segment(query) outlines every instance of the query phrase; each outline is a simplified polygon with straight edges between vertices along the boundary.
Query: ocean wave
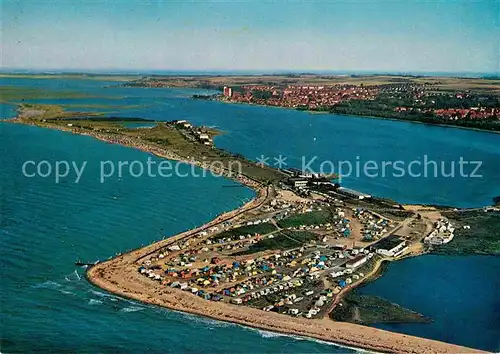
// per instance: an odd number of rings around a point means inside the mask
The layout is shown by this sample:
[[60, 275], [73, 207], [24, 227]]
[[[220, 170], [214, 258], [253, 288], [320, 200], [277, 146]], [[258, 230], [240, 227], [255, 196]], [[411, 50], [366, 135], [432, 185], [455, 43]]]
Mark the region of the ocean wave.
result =
[[76, 282], [81, 280], [82, 278], [75, 268], [74, 272], [70, 273], [70, 274], [65, 276], [66, 281], [71, 282]]
[[68, 295], [74, 295], [76, 294], [72, 292], [67, 290], [60, 290], [61, 293]]
[[53, 281], [51, 281], [50, 280], [45, 282], [38, 284], [33, 285], [32, 287], [38, 289], [45, 289], [54, 290], [66, 295], [77, 295], [71, 290], [74, 290], [74, 287], [70, 286], [66, 286]]
[[287, 334], [268, 331], [254, 328], [249, 328], [252, 330], [257, 332], [263, 338], [271, 338], [284, 337], [296, 340], [314, 342], [319, 344], [333, 346], [335, 347], [348, 349], [353, 351], [356, 353], [378, 353], [378, 352], [354, 347], [335, 343], [314, 338], [303, 336], [296, 335], [292, 334]]
[[260, 335], [263, 338], [267, 338], [284, 337], [291, 337], [291, 334], [290, 336], [279, 333], [256, 329], [256, 330]]
[[35, 288], [41, 288], [54, 289], [62, 287], [62, 285], [53, 281], [47, 281], [42, 283], [33, 285], [32, 287]]
[[154, 308], [153, 304], [151, 306], [143, 304], [134, 300], [123, 298], [120, 297], [109, 293], [102, 292], [92, 289], [86, 292], [88, 292], [92, 293], [94, 295], [106, 300], [106, 301], [119, 302], [125, 302], [131, 304], [132, 306], [144, 308], [149, 307]]
[[227, 322], [219, 321], [207, 318], [197, 316], [193, 316], [194, 320], [194, 322], [210, 325], [210, 328], [213, 329], [213, 327], [219, 328], [223, 327], [227, 327], [231, 326], [231, 324]]
[[[101, 302], [105, 301], [118, 302], [127, 303], [131, 305], [127, 308], [132, 309], [137, 308], [142, 310], [150, 307], [153, 308], [155, 307], [153, 305], [149, 305], [143, 304], [134, 300], [119, 297], [112, 294], [107, 293], [98, 291], [93, 289], [90, 290], [86, 292], [90, 293], [89, 292], [94, 295], [102, 299], [103, 300], [95, 300]], [[126, 310], [123, 309], [119, 311], [126, 312], [134, 312], [134, 310]]]
[[91, 305], [98, 305], [103, 303], [103, 301], [94, 299], [89, 299], [88, 304]]
[[101, 292], [96, 290], [90, 290], [91, 293], [99, 297], [104, 298], [108, 298], [113, 301], [118, 301], [119, 299], [119, 298], [113, 295], [106, 293]]
[[121, 312], [128, 313], [131, 312], [135, 312], [145, 310], [145, 307], [131, 306], [129, 307], [123, 308], [118, 311]]
[[155, 307], [154, 305], [150, 305], [157, 310], [168, 313], [175, 316], [175, 318], [185, 322], [186, 318], [190, 323], [193, 323], [205, 325], [209, 325], [211, 330], [215, 327], [219, 328], [226, 327], [235, 326], [239, 326], [233, 323], [222, 321], [217, 320], [205, 317], [184, 312], [176, 310], [163, 308], [159, 307]]

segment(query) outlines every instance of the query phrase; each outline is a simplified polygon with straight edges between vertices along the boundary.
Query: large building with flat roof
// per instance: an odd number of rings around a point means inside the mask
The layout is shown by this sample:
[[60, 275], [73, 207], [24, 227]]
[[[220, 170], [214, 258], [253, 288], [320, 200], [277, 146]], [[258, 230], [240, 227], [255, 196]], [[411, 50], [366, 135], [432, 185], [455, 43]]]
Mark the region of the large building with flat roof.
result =
[[343, 187], [339, 187], [337, 191], [338, 193], [354, 198], [362, 200], [362, 199], [366, 199], [371, 198], [371, 195], [356, 191], [355, 190]]
[[368, 259], [368, 258], [365, 254], [361, 254], [357, 256], [350, 260], [345, 263], [345, 267], [348, 268], [354, 269], [357, 268], [365, 263]]
[[396, 255], [402, 251], [406, 248], [406, 241], [396, 235], [391, 235], [382, 239], [374, 244], [371, 245], [371, 247], [376, 249], [376, 253], [385, 256], [391, 257]]

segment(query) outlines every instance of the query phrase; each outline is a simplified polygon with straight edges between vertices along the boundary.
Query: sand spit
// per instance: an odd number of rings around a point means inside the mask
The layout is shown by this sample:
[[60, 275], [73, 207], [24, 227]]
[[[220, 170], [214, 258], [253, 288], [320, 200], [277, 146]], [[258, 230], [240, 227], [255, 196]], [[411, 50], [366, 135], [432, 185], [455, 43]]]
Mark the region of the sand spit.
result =
[[[151, 250], [150, 246], [143, 249], [119, 256], [111, 260], [96, 265], [87, 271], [87, 278], [93, 284], [103, 289], [121, 296], [164, 307], [175, 310], [270, 331], [309, 337], [352, 347], [357, 347], [379, 352], [402, 353], [473, 353], [481, 351], [437, 341], [400, 334], [348, 323], [333, 321], [327, 318], [315, 320], [286, 316], [271, 312], [265, 312], [254, 308], [204, 300], [198, 297], [177, 289], [166, 287], [141, 275], [137, 270], [136, 260]], [[160, 245], [151, 245], [158, 249]]]

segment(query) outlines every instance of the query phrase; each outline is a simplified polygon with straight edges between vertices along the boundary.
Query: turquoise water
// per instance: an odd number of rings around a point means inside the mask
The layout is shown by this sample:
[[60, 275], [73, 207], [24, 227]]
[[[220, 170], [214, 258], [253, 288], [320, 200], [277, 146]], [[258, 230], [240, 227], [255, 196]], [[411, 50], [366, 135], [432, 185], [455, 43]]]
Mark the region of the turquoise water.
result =
[[427, 255], [420, 257], [408, 259], [389, 265], [387, 272], [382, 277], [359, 290], [363, 294], [377, 295], [431, 317], [434, 321], [431, 325], [421, 324], [393, 324], [377, 325], [378, 328], [414, 335], [496, 352], [500, 351], [500, 276], [500, 263], [498, 257], [488, 256], [445, 256]]
[[10, 118], [15, 117], [16, 113], [16, 107], [15, 105], [7, 104], [0, 104], [0, 119]]
[[[99, 160], [146, 160], [148, 155], [137, 151], [96, 141], [92, 139], [33, 127], [0, 124], [1, 167], [0, 184], [0, 256], [2, 260], [2, 347], [6, 352], [27, 351], [35, 347], [43, 351], [85, 351], [220, 352], [325, 352], [345, 351], [333, 346], [269, 334], [147, 306], [110, 296], [90, 286], [73, 264], [76, 259], [91, 260], [101, 259], [198, 225], [224, 211], [233, 208], [252, 197], [252, 192], [243, 188], [220, 188], [232, 182], [212, 177], [202, 178], [134, 178], [128, 175], [99, 183]], [[269, 156], [285, 155], [291, 165], [300, 166], [300, 156], [317, 156], [321, 159], [353, 159], [359, 154], [364, 159], [413, 159], [426, 154], [433, 158], [450, 161], [462, 156], [467, 159], [483, 161], [483, 179], [374, 178], [351, 178], [343, 181], [346, 185], [403, 202], [432, 203], [459, 206], [480, 206], [490, 204], [493, 196], [500, 195], [500, 135], [398, 122], [331, 115], [312, 115], [305, 112], [189, 99], [197, 90], [142, 89], [134, 88], [102, 88], [110, 83], [80, 80], [58, 80], [0, 79], [0, 84], [81, 91], [100, 98], [53, 100], [37, 100], [42, 103], [122, 105], [128, 108], [113, 109], [112, 115], [162, 120], [187, 119], [194, 123], [218, 127], [227, 133], [215, 138], [218, 146], [254, 159], [262, 154]], [[463, 258], [443, 257], [440, 265], [424, 256], [414, 263], [399, 262], [391, 266], [387, 275], [391, 282], [398, 282], [401, 277], [422, 277], [411, 296], [398, 287], [390, 287], [392, 296], [399, 296], [403, 304], [418, 311], [420, 298], [426, 296], [427, 284], [439, 284], [439, 293], [465, 304], [471, 294], [463, 290], [474, 282], [475, 296], [482, 300], [479, 311], [453, 304], [453, 311], [441, 311], [441, 298], [427, 298], [421, 312], [438, 318], [430, 325], [397, 325], [394, 330], [493, 350], [498, 348], [488, 331], [477, 333], [487, 323], [498, 323], [498, 318], [488, 317], [487, 309], [499, 309], [491, 282], [484, 286], [496, 273], [484, 272], [491, 264], [498, 269], [498, 258], [478, 257]], [[51, 161], [70, 159], [78, 162], [89, 161], [81, 182], [76, 185], [69, 178], [58, 184], [48, 179], [23, 177], [21, 171], [22, 161], [44, 159]], [[468, 318], [468, 326], [454, 324], [452, 336], [444, 324], [455, 321], [457, 314]], [[377, 285], [384, 277], [365, 289], [371, 293], [385, 296], [386, 287]], [[14, 116], [13, 106], [1, 105], [2, 118]], [[446, 274], [430, 271], [421, 272], [422, 264], [438, 270], [449, 264]], [[88, 111], [107, 111], [98, 107], [87, 107]]]

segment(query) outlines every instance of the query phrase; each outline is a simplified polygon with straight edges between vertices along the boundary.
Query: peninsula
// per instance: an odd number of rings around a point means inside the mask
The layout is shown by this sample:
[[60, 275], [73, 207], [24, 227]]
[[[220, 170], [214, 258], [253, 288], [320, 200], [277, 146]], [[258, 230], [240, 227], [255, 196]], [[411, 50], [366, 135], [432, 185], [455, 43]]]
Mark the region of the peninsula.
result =
[[[351, 290], [378, 275], [383, 263], [431, 252], [453, 242], [468, 225], [459, 231], [449, 213], [457, 213], [451, 208], [402, 205], [338, 186], [328, 177], [295, 170], [277, 170], [215, 148], [212, 144], [212, 137], [220, 132], [204, 127], [195, 127], [185, 121], [159, 122], [143, 121], [154, 125], [146, 128], [128, 128], [124, 119], [99, 116], [88, 117], [83, 113], [67, 112], [56, 106], [36, 105], [22, 105], [13, 123], [27, 124], [91, 136], [104, 141], [132, 147], [166, 158], [213, 170], [255, 190], [256, 198], [235, 210], [221, 215], [206, 224], [139, 249], [132, 250], [103, 262], [98, 261], [88, 269], [87, 278], [92, 284], [121, 296], [168, 308], [271, 331], [315, 338], [339, 344], [382, 352], [478, 352], [473, 349], [436, 341], [385, 331], [336, 320], [349, 317], [341, 315], [344, 298]], [[388, 320], [428, 320], [418, 314], [398, 308], [398, 316], [390, 314]], [[491, 207], [484, 215], [498, 219], [498, 208]], [[357, 323], [371, 322], [361, 314], [350, 320]], [[231, 167], [236, 161], [243, 167], [236, 174]], [[466, 219], [466, 213], [479, 210], [462, 210], [462, 224]], [[491, 247], [488, 252], [498, 252], [497, 248]], [[374, 300], [356, 299], [360, 303]]]

